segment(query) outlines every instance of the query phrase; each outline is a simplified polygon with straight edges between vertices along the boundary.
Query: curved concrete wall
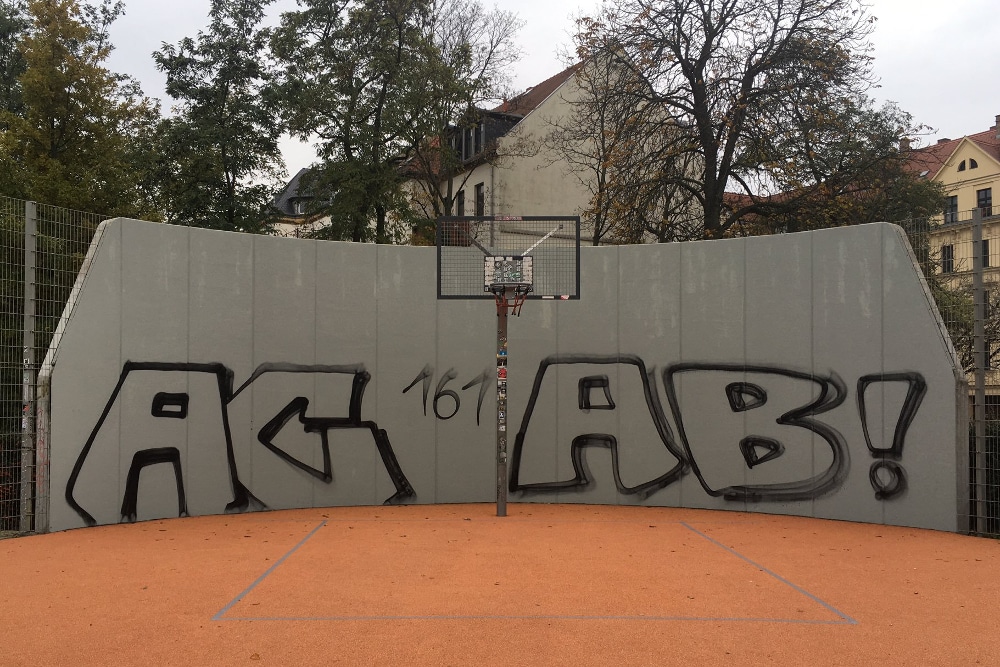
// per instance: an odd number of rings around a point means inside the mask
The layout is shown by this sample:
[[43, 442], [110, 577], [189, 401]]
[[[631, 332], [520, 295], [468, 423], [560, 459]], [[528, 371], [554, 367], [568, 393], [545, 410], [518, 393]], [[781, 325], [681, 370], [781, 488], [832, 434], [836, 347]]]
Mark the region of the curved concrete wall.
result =
[[[532, 301], [510, 323], [507, 385], [511, 450], [511, 502], [616, 503], [749, 510], [955, 530], [959, 528], [965, 403], [953, 355], [904, 239], [897, 227], [882, 224], [781, 236], [667, 245], [583, 248], [581, 301]], [[495, 497], [495, 311], [491, 301], [440, 301], [435, 298], [435, 249], [322, 242], [241, 235], [117, 219], [106, 224], [55, 356], [50, 398], [50, 527], [58, 529], [124, 520], [254, 509], [408, 502], [492, 502]]]

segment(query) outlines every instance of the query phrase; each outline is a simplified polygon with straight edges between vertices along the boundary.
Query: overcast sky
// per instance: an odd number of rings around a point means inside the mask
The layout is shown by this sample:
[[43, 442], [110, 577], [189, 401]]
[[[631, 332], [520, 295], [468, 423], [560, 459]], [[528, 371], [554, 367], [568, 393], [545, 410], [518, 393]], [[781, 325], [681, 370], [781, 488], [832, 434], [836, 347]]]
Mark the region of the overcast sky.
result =
[[[938, 138], [955, 138], [989, 129], [1000, 112], [1000, 90], [996, 76], [1000, 63], [1000, 39], [996, 35], [998, 0], [869, 0], [877, 21], [873, 39], [875, 50], [875, 72], [882, 86], [874, 92], [879, 101], [892, 100], [914, 116], [916, 122], [931, 126], [936, 131], [923, 141], [931, 144]], [[165, 77], [156, 70], [151, 55], [163, 42], [174, 43], [187, 36], [195, 37], [208, 23], [209, 0], [126, 0], [126, 13], [112, 28], [112, 40], [116, 47], [109, 63], [110, 69], [137, 77], [147, 95], [160, 99], [166, 109], [172, 104], [163, 91]], [[575, 16], [593, 11], [600, 3], [596, 0], [497, 0], [497, 7], [517, 13], [525, 24], [519, 35], [524, 56], [514, 72], [515, 86], [522, 90], [553, 75], [564, 67], [561, 57], [570, 48]], [[289, 140], [283, 143], [283, 150], [290, 175], [314, 160], [312, 148]], [[274, 23], [281, 12], [295, 9], [295, 0], [274, 0], [269, 13]]]

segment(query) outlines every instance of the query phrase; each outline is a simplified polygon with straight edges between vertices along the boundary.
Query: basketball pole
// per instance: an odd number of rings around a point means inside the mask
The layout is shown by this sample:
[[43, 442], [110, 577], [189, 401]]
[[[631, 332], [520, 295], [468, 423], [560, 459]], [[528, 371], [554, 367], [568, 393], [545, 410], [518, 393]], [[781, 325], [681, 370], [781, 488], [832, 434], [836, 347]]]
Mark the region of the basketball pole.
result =
[[508, 352], [507, 341], [508, 319], [508, 299], [514, 296], [515, 288], [506, 285], [503, 289], [503, 307], [497, 309], [497, 423], [496, 440], [497, 462], [497, 517], [506, 517], [507, 493], [507, 386]]

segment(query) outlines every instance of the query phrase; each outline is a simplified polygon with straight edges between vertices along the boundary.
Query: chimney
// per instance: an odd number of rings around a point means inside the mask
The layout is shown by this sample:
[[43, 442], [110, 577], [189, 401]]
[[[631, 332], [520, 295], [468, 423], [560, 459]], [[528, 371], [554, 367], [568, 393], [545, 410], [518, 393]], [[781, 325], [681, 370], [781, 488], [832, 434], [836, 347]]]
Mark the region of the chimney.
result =
[[996, 131], [996, 138], [1000, 140], [1000, 114], [995, 115], [995, 124], [993, 129]]
[[910, 138], [906, 137], [902, 137], [900, 140], [899, 145], [900, 152], [905, 153], [910, 151], [911, 146], [911, 142]]
[[937, 140], [937, 144], [940, 144], [938, 145], [951, 141], [951, 139], [947, 138], [941, 138]]

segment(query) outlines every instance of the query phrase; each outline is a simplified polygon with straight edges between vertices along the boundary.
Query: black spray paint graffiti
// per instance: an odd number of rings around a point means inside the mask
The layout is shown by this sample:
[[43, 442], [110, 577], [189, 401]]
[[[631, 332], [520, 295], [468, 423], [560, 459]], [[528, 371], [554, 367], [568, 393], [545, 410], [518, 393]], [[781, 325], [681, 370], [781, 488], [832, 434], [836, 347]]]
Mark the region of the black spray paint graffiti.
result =
[[[781, 368], [735, 364], [677, 364], [667, 368], [663, 375], [665, 389], [681, 442], [692, 470], [707, 494], [732, 500], [767, 500], [788, 501], [814, 498], [839, 487], [848, 472], [849, 456], [845, 440], [837, 430], [813, 417], [832, 410], [843, 403], [847, 395], [846, 386], [835, 373], [825, 377]], [[752, 375], [761, 382], [729, 381], [723, 390], [731, 413], [745, 413], [768, 406], [768, 392], [762, 385], [770, 378], [786, 378], [803, 386], [798, 395], [815, 395], [814, 400], [780, 413], [772, 422], [778, 425], [798, 427], [818, 435], [831, 450], [831, 460], [827, 468], [820, 473], [801, 479], [777, 483], [755, 484], [732, 484], [716, 487], [710, 484], [694, 451], [696, 445], [708, 448], [712, 443], [693, 442], [681, 409], [678, 385], [692, 374], [721, 375], [722, 382], [736, 375]], [[776, 438], [758, 434], [748, 434], [739, 441], [738, 446], [748, 469], [780, 459], [788, 449]], [[716, 419], [720, 416], [712, 412], [711, 406], [706, 406], [706, 413], [699, 416], [706, 420]], [[687, 416], [690, 421], [692, 416], [689, 410]]]
[[[872, 456], [877, 459], [871, 466], [869, 472], [869, 480], [876, 492], [876, 498], [887, 499], [897, 495], [906, 489], [906, 478], [904, 469], [897, 461], [902, 455], [906, 434], [919, 408], [927, 389], [925, 380], [917, 373], [868, 374], [859, 379], [857, 389], [858, 410], [861, 417], [866, 444]], [[867, 416], [866, 390], [883, 383], [906, 383], [907, 391], [896, 422], [891, 445], [887, 447], [876, 447], [872, 441]]]
[[[436, 387], [432, 403], [433, 412], [438, 419], [447, 420], [455, 416], [460, 410], [461, 402], [459, 395], [452, 389], [445, 389], [446, 384], [457, 378], [458, 375], [454, 368], [449, 368], [441, 377]], [[404, 395], [418, 383], [422, 381], [423, 414], [427, 416], [427, 405], [430, 387], [434, 371], [432, 366], [426, 364], [412, 382], [401, 391]], [[480, 385], [477, 402], [476, 423], [480, 426], [481, 409], [488, 390], [488, 381], [490, 377], [488, 371], [485, 370], [460, 388], [464, 391], [476, 385]], [[440, 400], [445, 397], [449, 398], [453, 403], [451, 412], [443, 415], [439, 407]]]
[[[512, 492], [551, 492], [587, 486], [591, 481], [584, 454], [587, 446], [611, 449], [613, 477], [619, 493], [646, 496], [673, 483], [690, 469], [708, 495], [736, 501], [795, 501], [815, 498], [839, 488], [848, 474], [851, 460], [844, 436], [836, 429], [816, 417], [842, 406], [848, 394], [846, 384], [834, 373], [824, 376], [773, 366], [737, 364], [711, 364], [689, 363], [670, 365], [662, 375], [678, 437], [676, 442], [656, 394], [656, 382], [639, 357], [632, 355], [553, 355], [541, 361], [514, 446], [509, 487]], [[570, 453], [574, 474], [570, 479], [547, 480], [527, 483], [522, 481], [523, 458], [531, 419], [537, 412], [540, 392], [549, 367], [564, 364], [618, 364], [622, 368], [634, 367], [641, 377], [646, 406], [662, 445], [677, 459], [677, 464], [658, 476], [630, 487], [623, 483], [620, 472], [622, 446], [614, 435], [607, 433], [582, 433], [571, 438]], [[927, 389], [920, 373], [891, 373], [863, 376], [858, 384], [859, 415], [869, 451], [878, 459], [871, 467], [869, 478], [879, 500], [890, 499], [905, 490], [905, 473], [899, 462], [906, 435]], [[906, 382], [907, 394], [897, 419], [891, 447], [873, 446], [865, 403], [866, 389], [875, 383]], [[685, 381], [693, 388], [696, 379], [708, 380], [708, 393], [699, 392], [700, 399], [717, 395], [724, 398], [727, 414], [742, 415], [741, 436], [729, 446], [714, 424], [724, 416], [712, 405], [699, 404], [703, 410], [682, 412], [681, 386]], [[577, 408], [582, 412], [618, 409], [607, 374], [595, 373], [580, 378], [577, 383]], [[718, 461], [729, 459], [728, 451], [738, 451], [746, 470], [767, 467], [765, 478], [778, 476], [781, 480], [755, 483], [714, 483], [706, 471], [706, 464], [718, 478]], [[811, 444], [813, 435], [829, 450], [823, 470], [815, 471]], [[788, 404], [789, 397], [810, 396], [809, 402]], [[746, 432], [750, 423], [772, 432]], [[691, 424], [700, 420], [708, 423], [692, 431]], [[797, 436], [786, 428], [800, 429], [806, 436]], [[777, 404], [772, 395], [784, 397]]]
[[[686, 469], [684, 452], [676, 446], [656, 392], [656, 382], [641, 359], [634, 355], [582, 355], [552, 355], [542, 360], [536, 373], [531, 393], [515, 440], [511, 463], [510, 492], [525, 491], [550, 492], [587, 486], [590, 480], [584, 456], [585, 447], [605, 447], [611, 450], [613, 475], [616, 487], [620, 493], [644, 498], [679, 478]], [[528, 428], [534, 414], [547, 370], [552, 366], [585, 364], [602, 366], [617, 365], [620, 371], [630, 369], [636, 373], [640, 381], [650, 419], [661, 446], [675, 459], [675, 464], [658, 475], [631, 486], [624, 484], [621, 475], [621, 450], [617, 437], [607, 433], [589, 433], [577, 435], [571, 442], [570, 451], [574, 474], [570, 479], [526, 483], [521, 481], [521, 468]], [[610, 383], [607, 374], [591, 374], [579, 379], [577, 386], [577, 408], [585, 413], [591, 410], [615, 410], [617, 406], [610, 391]]]
[[[836, 375], [821, 376], [774, 366], [734, 364], [675, 364], [662, 373], [677, 436], [676, 441], [659, 399], [654, 374], [636, 355], [579, 355], [553, 355], [540, 362], [514, 446], [509, 490], [530, 494], [585, 488], [593, 482], [586, 461], [587, 447], [610, 449], [614, 483], [619, 493], [645, 498], [693, 471], [703, 489], [711, 496], [748, 501], [790, 501], [814, 498], [840, 487], [848, 472], [850, 459], [844, 437], [834, 428], [817, 417], [844, 404], [848, 389]], [[230, 495], [223, 502], [226, 512], [267, 507], [239, 479], [230, 428], [229, 406], [249, 387], [266, 375], [285, 373], [343, 377], [351, 383], [347, 413], [335, 416], [308, 416], [309, 399], [296, 394], [256, 433], [259, 444], [290, 466], [325, 483], [333, 483], [329, 432], [355, 428], [370, 433], [395, 491], [385, 502], [399, 502], [415, 495], [391, 447], [388, 434], [374, 422], [361, 419], [363, 395], [371, 378], [362, 365], [338, 366], [263, 364], [234, 392], [232, 371], [220, 364], [126, 363], [113, 393], [74, 465], [66, 487], [66, 502], [89, 524], [97, 523], [76, 496], [78, 480], [98, 436], [117, 402], [128, 392], [132, 402], [141, 393], [126, 380], [134, 373], [185, 374], [185, 384], [211, 388], [220, 418], [221, 437], [198, 436], [222, 457], [222, 468], [228, 470]], [[878, 500], [899, 497], [906, 489], [906, 474], [900, 462], [907, 434], [928, 388], [920, 373], [899, 372], [865, 375], [857, 383], [857, 405], [867, 449], [875, 459], [868, 476]], [[635, 439], [636, 425], [630, 424], [628, 441], [596, 427], [568, 438], [572, 477], [525, 481], [522, 467], [532, 419], [544, 419], [539, 400], [550, 367], [560, 367], [561, 386], [577, 372], [573, 400], [578, 418], [590, 414], [590, 419], [632, 407], [648, 415], [648, 435]], [[185, 457], [178, 448], [151, 441], [133, 452], [121, 505], [122, 521], [136, 520], [141, 472], [152, 465], [169, 464], [175, 481], [179, 516], [189, 513], [185, 484]], [[156, 391], [143, 403], [158, 424], [173, 423], [186, 429], [191, 411], [208, 409], [204, 401], [193, 400], [190, 391]], [[279, 444], [280, 436], [294, 419], [307, 434], [318, 434], [323, 464], [311, 465]], [[459, 376], [451, 367], [438, 378], [432, 404], [437, 419], [452, 419], [460, 409], [460, 395], [446, 386]], [[737, 451], [747, 471], [763, 471], [762, 483], [719, 481], [720, 467]], [[894, 412], [872, 401], [879, 397], [900, 395], [906, 391], [890, 437], [879, 438], [869, 421], [876, 412], [889, 424]], [[819, 472], [794, 463], [807, 451], [798, 432], [817, 439], [829, 452]], [[636, 452], [644, 446], [659, 452], [656, 466], [640, 466], [639, 481], [624, 482], [623, 465], [627, 458], [635, 471]], [[639, 382], [645, 406], [623, 406], [615, 386], [628, 379]], [[427, 365], [404, 390], [404, 394], [421, 382], [425, 415], [434, 371]], [[478, 385], [477, 424], [490, 379], [486, 370], [462, 387], [464, 391]], [[685, 390], [691, 392], [692, 404], [684, 403]], [[729, 428], [716, 425], [729, 418]]]
[[[353, 376], [347, 417], [307, 418], [305, 413], [309, 403], [305, 397], [296, 397], [258, 432], [258, 441], [285, 461], [328, 483], [332, 482], [328, 431], [338, 429], [367, 429], [371, 434], [384, 466], [397, 492], [385, 500], [385, 504], [394, 504], [416, 494], [402, 470], [389, 441], [387, 433], [374, 422], [361, 419], [364, 392], [372, 376], [361, 366], [332, 366], [277, 364], [262, 364], [234, 394], [231, 400], [235, 399], [245, 388], [266, 373], [308, 373], [341, 374]], [[280, 449], [273, 442], [274, 438], [296, 414], [306, 433], [320, 433], [324, 467], [324, 471], [319, 471]]]
[[[352, 377], [351, 393], [347, 415], [335, 417], [305, 417], [309, 402], [302, 396], [295, 397], [259, 431], [258, 442], [287, 463], [327, 483], [332, 481], [328, 431], [340, 429], [364, 429], [370, 432], [396, 492], [384, 502], [395, 503], [414, 496], [415, 492], [401, 469], [386, 433], [374, 422], [361, 419], [362, 399], [371, 375], [360, 365], [321, 365], [261, 364], [246, 382], [233, 391], [233, 372], [221, 364], [134, 362], [125, 362], [117, 384], [77, 459], [68, 480], [65, 495], [66, 501], [89, 526], [97, 522], [76, 498], [76, 488], [80, 474], [98, 436], [127, 385], [129, 376], [140, 372], [202, 374], [214, 375], [221, 420], [221, 440], [224, 444], [225, 465], [228, 470], [231, 497], [225, 505], [226, 512], [266, 508], [264, 504], [239, 479], [230, 425], [229, 406], [251, 384], [268, 373], [331, 374]], [[175, 447], [156, 447], [136, 450], [129, 470], [121, 511], [122, 521], [131, 521], [136, 519], [139, 491], [139, 474], [144, 467], [161, 463], [171, 463], [175, 473], [180, 516], [188, 513], [180, 451]], [[324, 470], [320, 472], [274, 444], [275, 437], [296, 414], [306, 433], [320, 433]], [[174, 392], [157, 392], [153, 397], [150, 413], [153, 417], [186, 421], [191, 407], [190, 393]]]
[[186, 495], [184, 490], [183, 477], [179, 450], [175, 447], [164, 447], [143, 450], [135, 453], [128, 473], [126, 487], [121, 510], [121, 516], [123, 520], [132, 522], [136, 521], [140, 471], [146, 466], [161, 463], [168, 463], [172, 464], [175, 476], [178, 498], [178, 516], [188, 516]]

